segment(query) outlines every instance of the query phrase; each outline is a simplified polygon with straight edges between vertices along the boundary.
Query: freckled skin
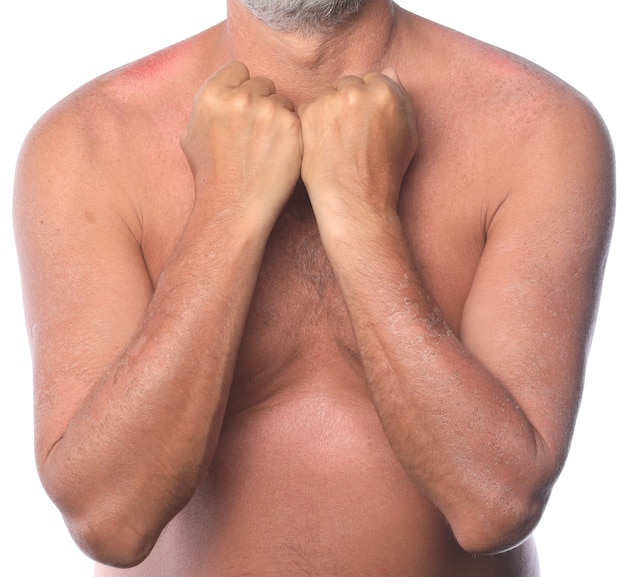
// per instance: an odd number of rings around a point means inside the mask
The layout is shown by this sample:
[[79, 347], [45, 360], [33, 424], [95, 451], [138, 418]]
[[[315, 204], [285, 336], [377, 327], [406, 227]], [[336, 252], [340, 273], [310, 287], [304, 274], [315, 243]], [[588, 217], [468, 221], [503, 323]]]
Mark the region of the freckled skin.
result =
[[96, 559], [96, 577], [366, 576], [379, 577], [537, 577], [540, 571], [531, 534], [564, 461], [572, 431], [612, 218], [613, 180], [610, 143], [595, 112], [579, 94], [531, 64], [377, 0], [371, 0], [349, 24], [322, 38], [273, 33], [234, 2], [229, 2], [229, 22], [91, 82], [55, 107], [35, 126], [23, 150], [16, 181], [16, 230], [35, 367], [36, 449], [41, 478], [81, 549]]

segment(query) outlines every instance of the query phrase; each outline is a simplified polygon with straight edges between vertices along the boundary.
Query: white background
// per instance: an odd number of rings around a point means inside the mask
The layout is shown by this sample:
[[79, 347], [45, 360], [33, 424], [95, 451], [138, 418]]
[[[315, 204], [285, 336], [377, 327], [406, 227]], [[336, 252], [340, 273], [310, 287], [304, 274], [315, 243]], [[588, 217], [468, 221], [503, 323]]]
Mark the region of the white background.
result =
[[[6, 537], [0, 538], [1, 574], [79, 577], [90, 575], [92, 563], [79, 552], [68, 537], [63, 522], [39, 486], [32, 458], [32, 423], [29, 355], [22, 318], [20, 289], [11, 228], [11, 202], [13, 171], [19, 146], [30, 126], [46, 109], [75, 88], [99, 74], [193, 34], [221, 20], [225, 13], [223, 0], [184, 0], [165, 2], [142, 0], [109, 0], [98, 4], [76, 0], [20, 0], [0, 8], [0, 202], [0, 266], [3, 290], [0, 306], [0, 346], [3, 373], [0, 388], [0, 439], [2, 515], [0, 525]], [[544, 577], [587, 576], [626, 576], [622, 555], [626, 510], [623, 498], [626, 382], [623, 368], [626, 283], [623, 274], [626, 252], [624, 228], [626, 218], [618, 197], [618, 215], [593, 349], [588, 368], [587, 384], [572, 451], [566, 468], [554, 491], [550, 505], [536, 533], [542, 559]], [[624, 83], [626, 46], [617, 0], [575, 1], [560, 0], [529, 0], [515, 3], [492, 0], [403, 0], [400, 4], [424, 16], [521, 55], [544, 66], [586, 94], [601, 112], [611, 131], [617, 153], [619, 178], [626, 135]]]

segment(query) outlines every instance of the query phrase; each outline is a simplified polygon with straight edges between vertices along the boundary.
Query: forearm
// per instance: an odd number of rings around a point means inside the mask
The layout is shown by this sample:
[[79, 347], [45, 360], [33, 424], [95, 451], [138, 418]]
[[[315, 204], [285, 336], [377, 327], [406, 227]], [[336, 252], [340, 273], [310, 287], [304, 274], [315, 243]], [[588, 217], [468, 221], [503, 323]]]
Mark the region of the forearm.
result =
[[[478, 532], [492, 520], [515, 523], [529, 515], [519, 511], [539, 496], [531, 493], [542, 484], [537, 476], [548, 469], [541, 439], [507, 388], [472, 356], [448, 327], [420, 281], [398, 217], [394, 214], [368, 221], [369, 215], [356, 215], [352, 221], [333, 222], [332, 218], [319, 219], [325, 247], [347, 305], [374, 403], [392, 447], [412, 478], [448, 519], [458, 539], [468, 543], [468, 548], [480, 548]], [[506, 531], [519, 530], [519, 537], [525, 536], [527, 526]]]
[[[37, 458], [44, 485], [60, 508], [81, 548], [104, 564], [135, 565], [147, 554], [165, 525], [184, 507], [205, 475], [217, 443], [238, 351], [267, 239], [298, 178], [301, 161], [300, 121], [291, 102], [276, 93], [271, 79], [251, 78], [245, 65], [234, 61], [214, 73], [197, 92], [179, 142], [194, 181], [193, 205], [178, 243], [153, 289], [137, 243], [142, 236], [139, 219], [132, 231], [122, 214], [133, 209], [107, 200], [112, 180], [106, 171], [97, 171], [103, 178], [94, 185], [89, 163], [80, 177], [72, 170], [54, 186], [59, 203], [50, 202], [48, 193], [39, 200], [47, 221], [60, 223], [28, 251], [32, 270], [47, 272], [53, 299], [44, 301], [40, 283], [31, 283], [33, 314], [34, 347], [37, 414]], [[80, 224], [86, 194], [94, 206], [105, 207], [98, 236]], [[150, 212], [179, 201], [159, 188], [154, 196], [135, 200]], [[28, 186], [34, 191], [49, 189], [54, 179], [43, 176]], [[154, 178], [143, 165], [135, 174], [143, 184]], [[59, 256], [72, 264], [67, 280], [62, 277]], [[135, 150], [114, 149], [122, 157], [134, 158]], [[190, 182], [186, 173], [179, 183], [183, 193]], [[82, 155], [75, 164], [85, 166]], [[161, 226], [177, 227], [176, 221]]]
[[85, 532], [96, 531], [104, 537], [112, 534], [132, 540], [138, 534], [144, 536], [150, 546], [165, 525], [190, 499], [208, 465], [216, 446], [236, 356], [263, 251], [268, 227], [260, 228], [254, 220], [233, 213], [214, 218], [193, 211], [183, 235], [157, 283], [153, 297], [142, 322], [126, 348], [94, 386], [65, 431], [43, 462], [42, 473], [46, 486], [64, 513], [79, 541]]

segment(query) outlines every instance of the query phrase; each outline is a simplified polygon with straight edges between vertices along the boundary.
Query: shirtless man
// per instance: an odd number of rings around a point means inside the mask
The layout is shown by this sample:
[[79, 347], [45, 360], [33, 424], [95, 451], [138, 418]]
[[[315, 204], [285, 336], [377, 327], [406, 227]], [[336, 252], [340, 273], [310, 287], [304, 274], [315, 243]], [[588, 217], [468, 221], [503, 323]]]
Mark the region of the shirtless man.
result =
[[95, 80], [60, 103], [38, 123], [25, 143], [17, 174], [15, 215], [36, 388], [36, 453], [42, 483], [63, 514], [78, 545], [97, 561], [96, 576], [195, 577], [535, 577], [540, 573], [531, 535], [566, 457], [576, 414], [612, 219], [613, 171], [611, 146], [601, 121], [581, 95], [531, 64], [404, 11], [387, 0], [228, 0], [228, 20], [182, 43]]

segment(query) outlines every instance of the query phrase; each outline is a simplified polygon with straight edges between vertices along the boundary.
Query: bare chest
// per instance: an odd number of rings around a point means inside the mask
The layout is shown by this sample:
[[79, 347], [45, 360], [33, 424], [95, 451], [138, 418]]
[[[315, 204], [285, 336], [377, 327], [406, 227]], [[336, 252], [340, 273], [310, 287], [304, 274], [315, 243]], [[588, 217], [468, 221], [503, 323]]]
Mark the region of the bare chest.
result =
[[[298, 358], [319, 354], [326, 360], [333, 355], [358, 364], [358, 354], [347, 311], [320, 239], [317, 224], [305, 190], [299, 185], [276, 224], [265, 248], [264, 255], [241, 343], [234, 378], [235, 383], [244, 383], [259, 377], [266, 379], [268, 367], [278, 370]], [[415, 167], [406, 180], [400, 199], [399, 208], [409, 243], [423, 282], [434, 297], [451, 327], [458, 328], [464, 304], [479, 257], [480, 241], [470, 223], [479, 221], [472, 200], [474, 191], [454, 187]], [[159, 193], [159, 201], [147, 215], [144, 252], [147, 265], [155, 283], [184, 225], [192, 200], [192, 182], [188, 188], [178, 187]]]

